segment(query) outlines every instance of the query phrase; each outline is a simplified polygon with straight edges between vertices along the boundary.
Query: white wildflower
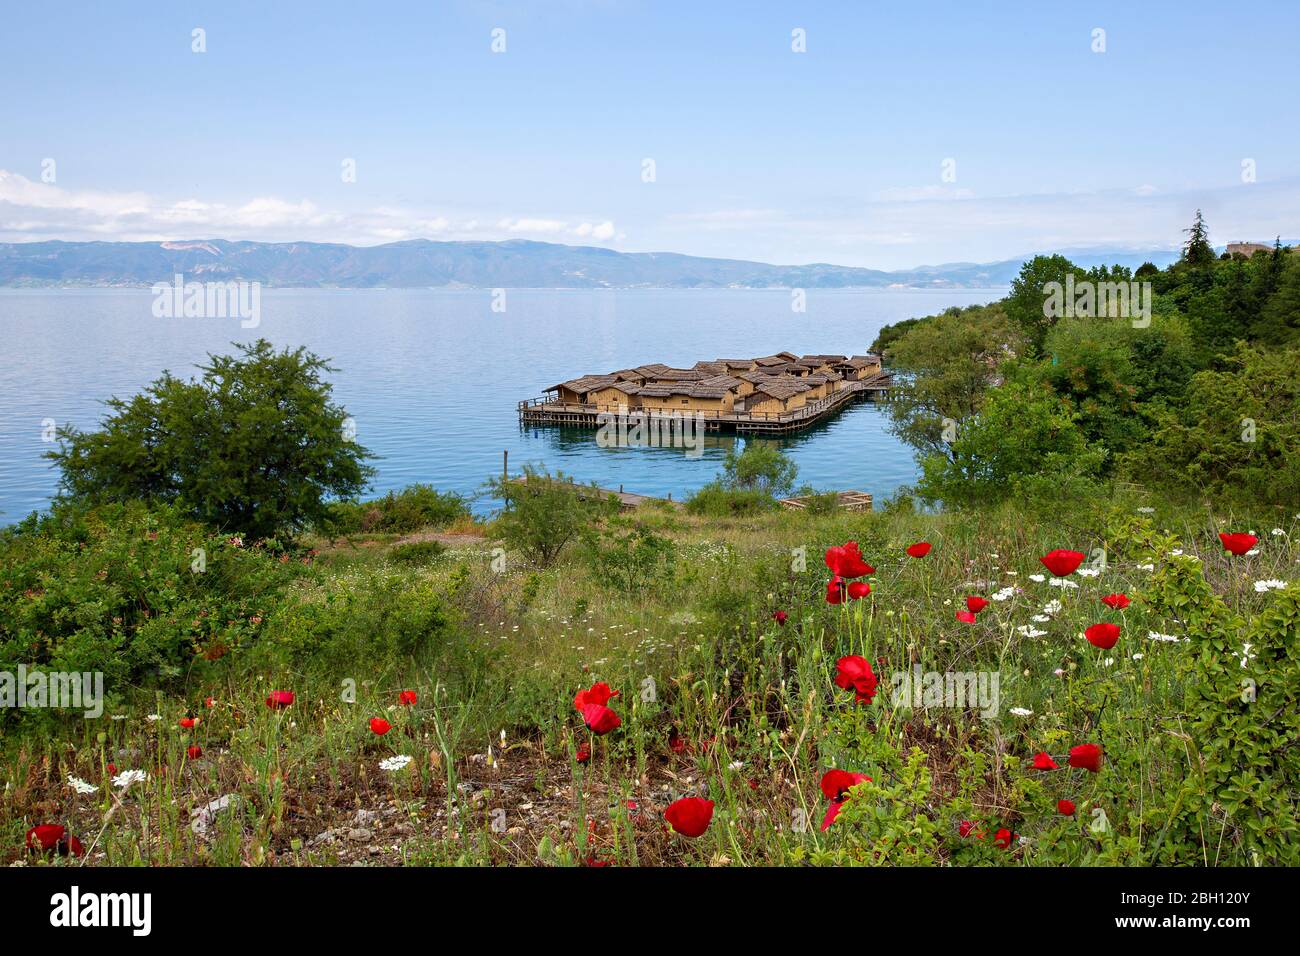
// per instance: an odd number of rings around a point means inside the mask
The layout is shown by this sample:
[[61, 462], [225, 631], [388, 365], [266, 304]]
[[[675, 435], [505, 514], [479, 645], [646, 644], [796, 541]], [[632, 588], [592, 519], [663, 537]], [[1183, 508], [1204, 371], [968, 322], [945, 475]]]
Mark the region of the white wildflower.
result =
[[148, 776], [146, 772], [142, 770], [135, 769], [124, 771], [113, 778], [112, 784], [119, 789], [124, 789], [129, 788], [132, 784], [145, 782]]
[[1151, 514], [1155, 512], [1155, 508], [1147, 506], [1137, 507], [1136, 512], [1144, 514]]
[[1281, 580], [1273, 579], [1254, 581], [1254, 590], [1259, 593], [1263, 593], [1272, 590], [1279, 590], [1286, 587], [1286, 582]]
[[1031, 709], [1017, 707], [1015, 708], [1011, 708], [1010, 713], [1015, 716], [1020, 717], [1027, 717], [1032, 716], [1033, 712]]
[[1046, 579], [1044, 575], [1040, 574], [1031, 574], [1029, 576], [1030, 580], [1040, 583], [1044, 582]]
[[1100, 569], [1092, 568], [1079, 568], [1076, 573], [1080, 576], [1090, 578], [1100, 576]]
[[1061, 588], [1078, 589], [1079, 585], [1075, 582], [1061, 578], [1053, 578], [1048, 582], [1049, 586]]
[[1149, 640], [1161, 642], [1179, 642], [1180, 639], [1176, 636], [1164, 634], [1154, 631], [1149, 631], [1147, 636]]
[[379, 768], [384, 771], [393, 772], [403, 769], [412, 761], [412, 757], [408, 755], [397, 755], [380, 761]]
[[1054, 599], [1045, 604], [1042, 610], [1042, 613], [1048, 615], [1054, 615], [1060, 612], [1062, 605], [1060, 601], [1056, 599]]
[[1011, 586], [1007, 586], [1002, 588], [990, 596], [992, 601], [1001, 602], [1008, 600], [1015, 594], [1015, 588]]
[[72, 787], [78, 794], [92, 794], [98, 791], [98, 787], [80, 778], [75, 777], [69, 774], [67, 778], [68, 785]]
[[1039, 630], [1030, 625], [1025, 625], [1017, 628], [1017, 632], [1022, 636], [1033, 638], [1046, 635], [1046, 631]]

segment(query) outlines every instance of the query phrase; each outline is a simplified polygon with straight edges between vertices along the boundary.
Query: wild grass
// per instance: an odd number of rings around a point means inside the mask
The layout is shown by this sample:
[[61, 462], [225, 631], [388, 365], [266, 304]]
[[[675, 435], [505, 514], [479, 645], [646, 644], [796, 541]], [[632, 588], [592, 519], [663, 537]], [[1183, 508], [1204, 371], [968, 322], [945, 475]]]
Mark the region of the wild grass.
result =
[[[1300, 592], [1300, 519], [1293, 515], [1235, 516], [1145, 502], [1136, 494], [1106, 504], [1057, 502], [1037, 513], [1009, 508], [977, 514], [763, 514], [721, 519], [647, 508], [635, 520], [672, 543], [669, 574], [631, 591], [600, 584], [574, 544], [548, 569], [496, 551], [488, 527], [402, 560], [399, 533], [313, 541], [315, 564], [269, 615], [258, 642], [222, 661], [222, 668], [167, 694], [136, 689], [102, 719], [10, 723], [1, 749], [0, 862], [34, 865], [474, 865], [599, 863], [645, 865], [1265, 863], [1238, 818], [1213, 801], [1189, 823], [1183, 809], [1206, 792], [1187, 704], [1197, 637], [1145, 597], [1169, 563], [1194, 557], [1209, 589], [1248, 621]], [[997, 713], [968, 706], [909, 706], [893, 699], [891, 676], [918, 668], [923, 672], [985, 672], [1000, 677]], [[824, 550], [854, 539], [875, 569], [869, 597], [828, 606]], [[574, 693], [599, 679], [621, 692], [611, 702], [623, 724], [605, 736], [589, 735], [573, 705]], [[664, 826], [664, 807], [687, 794], [714, 800], [714, 819], [703, 836], [688, 840]], [[851, 653], [871, 662], [881, 682], [873, 703], [861, 705], [834, 684], [837, 659]], [[28, 854], [23, 835], [38, 823], [62, 823], [89, 851], [79, 859]], [[829, 830], [818, 829], [828, 804], [817, 784], [831, 766], [869, 774]], [[1084, 552], [1098, 571], [1055, 588], [1037, 558], [1057, 547]], [[1082, 742], [1102, 745], [1106, 759], [1099, 774], [1065, 766], [1064, 754]], [[1261, 538], [1255, 556], [1228, 556], [1216, 537], [1224, 530], [1251, 530]], [[1084, 641], [1082, 630], [1102, 619], [1123, 625], [1119, 644], [1105, 652]], [[972, 625], [954, 619], [968, 595], [997, 596]], [[109, 766], [146, 771], [145, 782], [115, 788]], [[1052, 753], [1064, 769], [1040, 774], [1028, 766], [1035, 753]], [[1111, 612], [1099, 599], [1116, 591], [1133, 599], [1127, 610]], [[272, 689], [295, 691], [291, 707], [266, 707]], [[923, 539], [935, 547], [925, 559], [909, 558], [904, 548]], [[194, 827], [195, 812], [225, 797], [228, 804]], [[92, 795], [75, 792], [69, 775], [99, 787]], [[1288, 581], [1287, 590], [1256, 590], [1255, 581]], [[373, 716], [392, 722], [383, 737], [368, 729]], [[410, 757], [401, 770], [380, 769], [392, 757]], [[1056, 811], [1061, 798], [1076, 803], [1073, 817]], [[960, 836], [963, 820], [987, 836]], [[1003, 827], [1012, 835], [1005, 849], [993, 841]]]

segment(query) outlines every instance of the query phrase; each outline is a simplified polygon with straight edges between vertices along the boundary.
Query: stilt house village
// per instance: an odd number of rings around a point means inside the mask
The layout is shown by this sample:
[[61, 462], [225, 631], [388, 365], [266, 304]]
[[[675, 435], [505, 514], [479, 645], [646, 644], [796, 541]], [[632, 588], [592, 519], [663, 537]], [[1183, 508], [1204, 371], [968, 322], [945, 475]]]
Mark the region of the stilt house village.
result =
[[755, 358], [700, 361], [690, 368], [675, 368], [658, 363], [601, 374], [589, 374], [548, 387], [543, 397], [519, 403], [521, 421], [534, 424], [598, 425], [597, 416], [613, 414], [688, 415], [704, 420], [710, 427], [742, 430], [783, 431], [804, 427], [858, 398], [885, 391], [890, 383], [877, 355], [818, 354], [798, 356], [788, 351]]

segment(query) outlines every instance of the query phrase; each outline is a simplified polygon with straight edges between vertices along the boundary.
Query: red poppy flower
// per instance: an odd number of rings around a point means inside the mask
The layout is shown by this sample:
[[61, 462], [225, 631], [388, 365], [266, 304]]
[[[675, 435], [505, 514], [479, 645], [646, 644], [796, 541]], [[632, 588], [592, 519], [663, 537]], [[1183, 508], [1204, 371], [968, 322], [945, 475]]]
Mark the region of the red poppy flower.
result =
[[967, 596], [966, 603], [967, 610], [976, 615], [988, 606], [990, 602], [986, 599], [980, 596]]
[[836, 685], [842, 689], [854, 689], [857, 703], [870, 703], [875, 695], [878, 681], [868, 661], [856, 654], [840, 658], [837, 662], [837, 674], [835, 678]]
[[837, 605], [843, 602], [846, 597], [853, 600], [858, 600], [868, 595], [871, 590], [869, 583], [855, 581], [848, 582], [836, 575], [827, 583], [826, 599], [828, 603]]
[[1076, 808], [1075, 804], [1071, 801], [1067, 799], [1062, 799], [1058, 801], [1057, 807], [1058, 813], [1068, 816], [1074, 815]]
[[1015, 835], [1009, 830], [1005, 828], [1001, 828], [996, 832], [994, 842], [996, 846], [1006, 849], [1009, 848]]
[[215, 706], [215, 700], [212, 696], [205, 699], [205, 706], [210, 709]]
[[1109, 622], [1102, 622], [1089, 626], [1084, 632], [1087, 640], [1095, 646], [1104, 650], [1108, 650], [1115, 646], [1121, 632], [1120, 626]]
[[404, 690], [399, 693], [399, 703], [404, 706], [411, 706], [416, 704], [418, 699], [417, 693], [413, 690]]
[[187, 748], [187, 757], [191, 761], [199, 759], [202, 755], [202, 750], [200, 746], [196, 744]]
[[972, 624], [976, 622], [977, 616], [975, 613], [968, 610], [958, 610], [955, 616], [957, 621], [964, 623]]
[[1220, 533], [1219, 537], [1225, 550], [1236, 556], [1241, 556], [1245, 554], [1255, 546], [1258, 540], [1256, 536], [1243, 533]]
[[838, 802], [847, 799], [850, 788], [864, 782], [871, 782], [872, 778], [865, 774], [849, 772], [841, 769], [831, 769], [822, 776], [820, 783], [820, 788], [824, 796], [829, 800]]
[[595, 704], [604, 706], [608, 704], [609, 700], [620, 695], [620, 691], [613, 691], [605, 682], [596, 682], [590, 688], [581, 690], [575, 695], [574, 704], [576, 710], [582, 712], [587, 705]]
[[958, 829], [959, 835], [964, 838], [971, 836], [973, 832], [976, 839], [982, 839], [984, 835], [983, 831], [975, 831], [977, 824], [973, 821], [965, 820], [960, 822]]
[[929, 554], [932, 548], [931, 544], [927, 542], [919, 542], [910, 546], [906, 549], [906, 553], [913, 558], [922, 558]]
[[1102, 749], [1097, 744], [1084, 744], [1071, 748], [1068, 762], [1070, 766], [1087, 770], [1094, 773], [1099, 772], [1103, 757]]
[[191, 729], [197, 724], [197, 718], [187, 716], [180, 718], [179, 723], [180, 727], [186, 729]]
[[782, 626], [786, 623], [788, 616], [786, 612], [782, 610], [778, 610], [773, 613], [772, 617], [778, 625]]
[[615, 712], [603, 704], [595, 703], [587, 703], [581, 711], [584, 722], [590, 731], [597, 735], [603, 735], [617, 728], [621, 724], [621, 720]]
[[588, 743], [584, 742], [577, 750], [575, 754], [575, 760], [579, 763], [585, 763], [590, 759], [591, 753], [590, 747]]
[[1045, 752], [1041, 752], [1035, 755], [1032, 766], [1038, 770], [1048, 771], [1050, 770], [1059, 769], [1059, 765]]
[[111, 762], [107, 764], [107, 771], [108, 775], [112, 776], [116, 776], [118, 773], [118, 769], [115, 764]]
[[1056, 549], [1041, 557], [1040, 561], [1055, 577], [1062, 578], [1072, 574], [1079, 566], [1085, 558], [1084, 554], [1076, 551], [1060, 549]]
[[835, 576], [845, 578], [856, 578], [874, 574], [876, 570], [863, 560], [859, 546], [856, 541], [850, 541], [841, 546], [835, 546], [828, 548], [825, 554], [825, 563]]
[[78, 857], [82, 856], [84, 851], [82, 844], [76, 837], [68, 834], [63, 826], [47, 824], [34, 827], [26, 832], [26, 848], [30, 851], [55, 851], [62, 856], [72, 855]]
[[392, 725], [386, 719], [380, 718], [372, 718], [369, 723], [370, 730], [375, 734], [379, 736], [383, 736], [391, 730]]
[[710, 824], [714, 809], [713, 801], [697, 797], [687, 797], [676, 800], [665, 811], [665, 817], [672, 829], [680, 834], [689, 838], [696, 838], [703, 834]]
[[293, 704], [295, 697], [294, 692], [273, 690], [266, 699], [266, 706], [275, 709], [281, 709], [289, 706]]
[[669, 736], [669, 745], [672, 752], [679, 754], [687, 752], [689, 746], [684, 738], [681, 737], [675, 728], [671, 728]]
[[26, 836], [26, 848], [31, 849], [52, 850], [65, 835], [65, 827], [58, 825], [45, 824], [34, 827], [28, 830]]
[[1114, 593], [1106, 596], [1101, 599], [1102, 603], [1115, 610], [1122, 610], [1130, 606], [1131, 602], [1129, 598], [1123, 593]]
[[819, 829], [823, 832], [827, 830], [837, 817], [845, 801], [839, 800], [830, 802]]

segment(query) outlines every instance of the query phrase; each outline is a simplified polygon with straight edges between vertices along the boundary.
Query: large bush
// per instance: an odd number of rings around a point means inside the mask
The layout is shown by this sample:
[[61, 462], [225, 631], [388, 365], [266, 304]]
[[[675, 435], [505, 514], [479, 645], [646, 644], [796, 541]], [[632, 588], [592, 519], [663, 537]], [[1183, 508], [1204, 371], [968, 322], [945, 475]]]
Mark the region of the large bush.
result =
[[562, 473], [553, 474], [526, 466], [524, 476], [517, 480], [496, 479], [492, 484], [493, 493], [506, 504], [492, 528], [508, 548], [521, 552], [525, 559], [541, 567], [552, 565], [567, 544], [599, 519], [618, 514], [618, 499], [600, 493], [594, 485], [581, 486]]
[[140, 502], [86, 509], [64, 505], [0, 533], [0, 670], [13, 670], [16, 665], [59, 671], [103, 671], [106, 691], [112, 695], [129, 685], [166, 686], [201, 671], [260, 637], [263, 621], [279, 602], [286, 584], [305, 569], [299, 560], [248, 545], [240, 539], [215, 534], [166, 507], [151, 509]]
[[59, 430], [60, 450], [47, 454], [60, 468], [63, 491], [69, 498], [94, 503], [140, 500], [175, 504], [182, 512], [210, 526], [257, 540], [324, 521], [329, 497], [353, 498], [364, 489], [373, 470], [363, 464], [369, 453], [351, 439], [347, 413], [331, 401], [331, 386], [321, 376], [332, 369], [326, 361], [302, 348], [277, 352], [266, 340], [239, 346], [242, 356], [211, 356], [198, 380], [185, 381], [166, 372], [144, 392], [128, 400], [112, 398], [107, 403], [111, 411], [99, 431], [83, 432], [69, 425]]

